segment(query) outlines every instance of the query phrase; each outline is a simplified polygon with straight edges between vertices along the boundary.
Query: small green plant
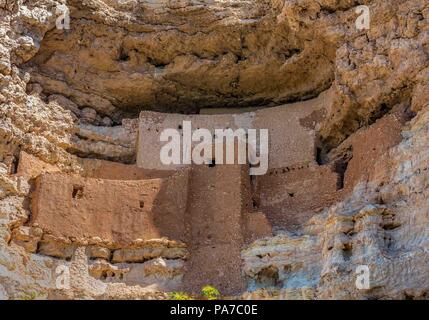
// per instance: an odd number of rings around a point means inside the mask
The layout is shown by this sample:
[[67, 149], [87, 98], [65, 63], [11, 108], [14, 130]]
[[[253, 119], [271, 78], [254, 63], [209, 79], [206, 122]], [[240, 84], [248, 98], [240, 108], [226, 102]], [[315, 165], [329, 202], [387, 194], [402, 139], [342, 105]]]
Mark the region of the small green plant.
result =
[[18, 300], [35, 300], [37, 297], [37, 293], [33, 291], [31, 292], [24, 292], [20, 297], [19, 295]]
[[170, 292], [169, 294], [169, 298], [172, 300], [193, 300], [193, 298], [187, 294], [183, 292]]
[[220, 293], [218, 289], [213, 286], [207, 285], [202, 288], [201, 292], [204, 297], [209, 300], [215, 300], [219, 298], [221, 294]]

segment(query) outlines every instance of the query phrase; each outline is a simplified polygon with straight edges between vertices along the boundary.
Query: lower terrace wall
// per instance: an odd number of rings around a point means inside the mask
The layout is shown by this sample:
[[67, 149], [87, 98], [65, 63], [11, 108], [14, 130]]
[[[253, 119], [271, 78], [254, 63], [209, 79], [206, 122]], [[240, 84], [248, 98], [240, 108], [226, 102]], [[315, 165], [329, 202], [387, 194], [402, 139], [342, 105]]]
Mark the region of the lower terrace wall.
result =
[[30, 223], [36, 224], [46, 232], [58, 237], [66, 237], [85, 238], [98, 237], [117, 244], [125, 245], [137, 239], [145, 240], [164, 237], [185, 241], [185, 223], [184, 218], [187, 199], [187, 172], [178, 172], [173, 178], [161, 179], [126, 181], [88, 178], [60, 173], [49, 173], [43, 174], [37, 178], [35, 191], [32, 196], [32, 215]]

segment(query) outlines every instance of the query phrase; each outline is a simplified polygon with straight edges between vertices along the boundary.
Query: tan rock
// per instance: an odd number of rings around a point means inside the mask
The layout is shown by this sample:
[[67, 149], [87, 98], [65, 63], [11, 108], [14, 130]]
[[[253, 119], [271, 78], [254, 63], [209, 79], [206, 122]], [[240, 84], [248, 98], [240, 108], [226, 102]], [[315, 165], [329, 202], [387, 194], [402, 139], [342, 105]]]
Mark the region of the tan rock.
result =
[[[199, 291], [202, 284], [214, 284], [225, 294], [233, 293], [248, 299], [428, 299], [428, 131], [429, 6], [426, 0], [368, 0], [371, 22], [369, 31], [356, 29], [356, 1], [310, 0], [282, 1], [116, 1], [108, 0], [66, 1], [71, 7], [71, 30], [56, 29], [57, 7], [64, 0], [22, 1], [0, 1], [0, 299], [166, 299], [166, 291]], [[207, 119], [201, 125], [230, 124], [270, 129], [270, 176], [250, 179], [245, 168], [200, 167], [183, 176], [148, 201], [140, 198], [149, 179], [169, 180], [177, 173], [137, 167], [139, 112], [157, 111], [173, 119]], [[145, 159], [157, 160], [158, 141], [157, 132], [139, 136], [139, 145], [147, 143]], [[356, 284], [358, 266], [366, 266], [370, 274], [369, 289], [359, 289]], [[64, 288], [57, 287], [58, 271], [69, 272], [70, 284]], [[143, 224], [136, 216], [150, 206], [163, 209], [152, 213]], [[39, 189], [34, 180], [51, 175], [52, 179]], [[108, 250], [115, 252], [119, 261], [136, 260], [112, 264]], [[153, 122], [148, 129], [165, 128]], [[29, 206], [32, 195], [37, 211]], [[177, 189], [188, 196], [178, 197]]]
[[94, 124], [96, 122], [97, 118], [97, 113], [94, 109], [86, 107], [81, 110], [81, 117], [82, 121], [90, 124]]
[[106, 248], [98, 246], [89, 246], [88, 249], [89, 250], [88, 254], [90, 258], [97, 259], [97, 258], [100, 259], [110, 260], [111, 252], [108, 248]]
[[175, 259], [185, 259], [188, 255], [188, 251], [184, 248], [173, 248], [151, 247], [146, 248], [126, 249], [118, 249], [113, 252], [112, 261], [113, 263], [134, 262], [143, 262], [147, 260], [158, 258]]
[[58, 258], [66, 259], [70, 259], [72, 257], [75, 247], [72, 245], [66, 244], [59, 242], [53, 242], [55, 241], [47, 242], [44, 241], [39, 243], [38, 253], [40, 254]]

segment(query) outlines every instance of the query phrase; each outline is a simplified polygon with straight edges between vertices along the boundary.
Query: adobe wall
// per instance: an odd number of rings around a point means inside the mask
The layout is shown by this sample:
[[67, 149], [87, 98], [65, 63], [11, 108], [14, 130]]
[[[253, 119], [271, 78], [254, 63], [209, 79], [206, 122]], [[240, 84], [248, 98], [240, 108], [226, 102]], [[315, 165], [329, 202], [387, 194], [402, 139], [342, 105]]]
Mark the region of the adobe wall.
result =
[[274, 227], [279, 228], [294, 229], [299, 227], [315, 214], [338, 200], [340, 193], [337, 186], [339, 177], [337, 173], [329, 166], [310, 165], [301, 167], [287, 168], [271, 170], [267, 175], [256, 177], [255, 190], [255, 199], [258, 209], [265, 213], [268, 219]]
[[269, 129], [269, 169], [273, 169], [303, 165], [316, 164], [316, 142], [315, 130], [320, 122], [324, 119], [327, 109], [331, 102], [331, 92], [329, 90], [321, 94], [317, 98], [306, 101], [289, 104], [277, 107], [262, 109], [255, 112], [256, 115], [253, 124], [253, 128], [260, 129]]
[[200, 128], [209, 129], [213, 135], [215, 129], [235, 129], [239, 128], [250, 129], [269, 129], [269, 168], [279, 168], [297, 165], [314, 163], [316, 156], [315, 128], [322, 121], [331, 100], [331, 93], [329, 90], [315, 99], [271, 108], [262, 109], [251, 112], [232, 114], [192, 115], [168, 114], [146, 111], [140, 112], [140, 120], [137, 153], [137, 165], [141, 168], [166, 170], [177, 169], [178, 165], [163, 165], [160, 160], [160, 151], [165, 142], [160, 142], [160, 134], [165, 129], [181, 129], [183, 121], [191, 121], [193, 130]]
[[171, 170], [164, 170], [146, 169], [138, 167], [135, 165], [124, 164], [110, 161], [93, 159], [80, 159], [82, 170], [82, 176], [84, 177], [114, 180], [143, 180], [161, 178], [167, 178], [173, 175], [177, 171]]
[[374, 164], [391, 148], [399, 143], [402, 139], [401, 133], [402, 127], [406, 120], [404, 114], [404, 110], [397, 110], [396, 112], [387, 115], [377, 121], [371, 126], [361, 129], [346, 140], [337, 148], [338, 153], [344, 152], [348, 149], [352, 153], [352, 157], [348, 163], [344, 179], [344, 188], [347, 192], [351, 192], [357, 183], [361, 181], [367, 181], [370, 175], [374, 170]]
[[245, 231], [245, 244], [247, 245], [258, 239], [259, 239], [273, 235], [273, 226], [268, 219], [266, 214], [261, 211], [250, 211], [245, 214], [245, 225], [244, 223]]
[[[258, 238], [272, 235], [271, 226], [262, 212], [253, 212], [248, 165], [203, 165], [177, 171], [159, 171], [100, 160], [82, 159], [82, 175], [60, 173], [56, 167], [47, 165], [35, 157], [23, 154], [20, 161], [19, 174], [36, 179], [31, 197], [31, 219], [26, 225], [14, 230], [12, 243], [23, 246], [27, 251], [69, 260], [77, 246], [87, 245], [87, 254], [91, 259], [90, 274], [96, 278], [112, 282], [122, 282], [132, 285], [155, 286], [163, 290], [175, 290], [184, 289], [190, 292], [199, 292], [202, 286], [209, 284], [217, 286], [224, 294], [238, 293], [246, 287], [241, 272], [241, 251], [245, 244]], [[151, 276], [151, 270], [161, 268], [165, 278], [161, 279]], [[164, 175], [164, 178], [146, 179], [157, 175]], [[155, 261], [160, 258], [164, 261], [162, 265]]]
[[[140, 119], [139, 134], [137, 152], [137, 166], [147, 169], [154, 169], [165, 170], [178, 169], [184, 165], [164, 165], [160, 159], [160, 151], [167, 142], [160, 142], [160, 138], [161, 132], [165, 129], [176, 129], [183, 133], [182, 125], [184, 121], [191, 121], [192, 125], [192, 130], [196, 130], [200, 128], [204, 128], [210, 130], [214, 136], [214, 130], [220, 128], [230, 128], [234, 130], [239, 127], [236, 123], [234, 115], [192, 115], [168, 114], [146, 111], [140, 112]], [[254, 114], [247, 114], [246, 117], [239, 116], [242, 120], [241, 124], [249, 129], [251, 124]]]
[[[162, 178], [166, 178], [175, 174], [176, 170], [156, 170], [140, 168], [135, 165], [121, 163], [103, 160], [82, 158], [77, 160], [80, 164], [82, 177], [103, 179], [116, 180], [140, 180]], [[23, 151], [20, 151], [19, 160], [16, 175], [23, 176], [30, 178], [35, 178], [43, 173], [54, 172], [60, 172], [61, 170], [56, 166], [45, 162], [34, 156]]]
[[270, 170], [267, 175], [255, 177], [254, 190], [254, 196], [258, 209], [264, 212], [274, 228], [280, 228], [293, 229], [299, 227], [314, 215], [350, 194], [358, 183], [367, 181], [370, 175], [382, 177], [385, 170], [373, 166], [379, 158], [386, 155], [387, 151], [402, 140], [401, 129], [407, 118], [406, 110], [400, 106], [397, 110], [383, 117], [370, 126], [358, 131], [347, 139], [329, 155], [330, 164], [324, 165], [295, 166]]
[[[241, 258], [240, 253], [246, 240], [246, 219], [251, 209], [251, 196], [248, 166], [241, 165], [218, 165], [212, 167], [202, 165], [193, 167], [190, 177], [189, 203], [187, 212], [190, 231], [189, 243], [190, 256], [187, 265], [187, 272], [184, 277], [185, 289], [191, 292], [198, 292], [204, 285], [211, 284], [228, 294], [240, 292], [245, 289], [245, 283], [241, 271]], [[265, 236], [272, 234], [270, 230]]]
[[19, 160], [16, 174], [20, 176], [31, 178], [35, 178], [41, 174], [47, 172], [58, 172], [61, 170], [55, 166], [40, 160], [40, 159], [23, 151], [21, 151], [19, 156]]
[[86, 178], [76, 175], [57, 173], [46, 173], [38, 177], [36, 181], [36, 189], [32, 196], [32, 211], [31, 224], [36, 224], [45, 231], [57, 237], [76, 238], [84, 238], [99, 237], [107, 241], [120, 245], [125, 245], [137, 239], [145, 240], [164, 237], [177, 240], [185, 240], [185, 225], [184, 216], [186, 208], [188, 173], [183, 171], [168, 179], [160, 179], [127, 181]]

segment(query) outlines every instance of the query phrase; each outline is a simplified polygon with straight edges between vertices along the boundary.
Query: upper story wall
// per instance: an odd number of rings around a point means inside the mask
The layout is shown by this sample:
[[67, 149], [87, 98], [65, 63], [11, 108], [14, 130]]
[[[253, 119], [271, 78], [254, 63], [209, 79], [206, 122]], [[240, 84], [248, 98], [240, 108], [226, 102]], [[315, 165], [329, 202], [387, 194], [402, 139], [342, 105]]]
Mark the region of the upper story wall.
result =
[[193, 115], [169, 114], [145, 111], [141, 112], [140, 117], [137, 153], [137, 165], [141, 168], [166, 170], [177, 169], [181, 165], [164, 165], [160, 159], [160, 151], [166, 142], [160, 142], [160, 136], [164, 129], [175, 129], [182, 131], [183, 121], [191, 121], [193, 131], [202, 128], [208, 129], [214, 135], [214, 129], [269, 129], [269, 169], [281, 168], [285, 167], [315, 163], [316, 155], [316, 139], [315, 134], [318, 124], [322, 121], [331, 102], [331, 91], [323, 92], [317, 99], [270, 108], [262, 109], [250, 112], [231, 114]]

